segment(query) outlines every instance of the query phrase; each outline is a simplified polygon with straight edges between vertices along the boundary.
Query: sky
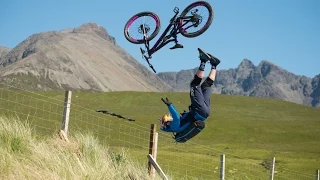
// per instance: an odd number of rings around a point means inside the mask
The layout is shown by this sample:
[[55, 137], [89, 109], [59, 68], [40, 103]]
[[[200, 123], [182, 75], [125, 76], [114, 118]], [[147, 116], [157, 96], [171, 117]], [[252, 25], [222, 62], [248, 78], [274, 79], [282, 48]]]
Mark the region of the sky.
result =
[[[154, 54], [151, 62], [158, 72], [177, 71], [194, 68], [199, 65], [197, 48], [199, 47], [220, 59], [221, 63], [217, 69], [236, 68], [243, 59], [248, 59], [257, 65], [263, 60], [269, 61], [293, 73], [310, 77], [320, 74], [320, 0], [208, 0], [214, 10], [214, 19], [208, 30], [203, 34], [194, 38], [188, 38], [178, 35], [179, 43], [185, 45], [183, 49], [170, 50], [171, 44], [169, 44]], [[173, 12], [174, 7], [179, 7], [180, 11], [195, 0], [123, 0], [56, 0], [52, 1], [34, 0], [0, 0], [0, 46], [13, 48], [32, 34], [49, 31], [59, 31], [64, 29], [78, 27], [85, 23], [92, 22], [104, 27], [111, 36], [115, 37], [117, 43], [142, 64], [148, 67], [147, 63], [142, 58], [139, 48], [144, 46], [128, 42], [123, 35], [124, 26], [129, 18], [138, 12], [151, 11], [157, 14], [160, 18], [162, 27], [157, 37], [158, 38], [168, 24]], [[151, 44], [155, 43], [155, 39]]]

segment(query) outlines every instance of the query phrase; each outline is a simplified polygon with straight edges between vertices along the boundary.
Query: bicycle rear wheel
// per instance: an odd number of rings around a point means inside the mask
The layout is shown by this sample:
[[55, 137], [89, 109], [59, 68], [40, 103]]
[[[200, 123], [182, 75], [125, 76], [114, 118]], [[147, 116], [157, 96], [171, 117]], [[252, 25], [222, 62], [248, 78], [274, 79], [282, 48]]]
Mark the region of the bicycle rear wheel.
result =
[[182, 12], [180, 16], [181, 17], [180, 22], [180, 33], [184, 36], [190, 38], [198, 36], [205, 32], [208, 29], [212, 22], [213, 18], [213, 9], [211, 5], [208, 2], [204, 1], [198, 1], [191, 4], [185, 8]]
[[147, 32], [147, 36], [146, 40], [148, 41], [153, 39], [159, 32], [160, 28], [160, 20], [158, 16], [154, 13], [150, 12], [141, 12], [131, 17], [127, 22], [124, 28], [124, 35], [127, 40], [132, 43], [137, 44], [143, 44], [145, 40], [144, 39], [143, 28], [141, 27], [144, 27], [146, 32]]

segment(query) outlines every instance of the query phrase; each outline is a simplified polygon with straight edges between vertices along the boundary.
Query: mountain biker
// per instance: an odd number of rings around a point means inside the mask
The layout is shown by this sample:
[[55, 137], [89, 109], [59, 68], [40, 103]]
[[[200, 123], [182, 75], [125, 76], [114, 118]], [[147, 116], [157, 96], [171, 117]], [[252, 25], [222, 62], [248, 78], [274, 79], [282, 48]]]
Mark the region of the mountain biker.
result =
[[[166, 99], [162, 98], [161, 99], [167, 106], [170, 113], [166, 114], [160, 119], [161, 123], [160, 130], [167, 132], [174, 132], [174, 138], [176, 142], [185, 142], [187, 141], [199, 133], [205, 126], [205, 121], [210, 114], [210, 97], [213, 90], [211, 86], [212, 86], [216, 76], [216, 68], [220, 61], [219, 59], [215, 57], [210, 54], [206, 53], [199, 48], [198, 47], [200, 61], [201, 61], [200, 65], [190, 84], [190, 94], [191, 104], [189, 107], [189, 112], [184, 111], [181, 115], [177, 112], [171, 101], [167, 97]], [[211, 65], [211, 70], [209, 75], [201, 85], [202, 78], [204, 77], [204, 72], [207, 61], [209, 61]]]

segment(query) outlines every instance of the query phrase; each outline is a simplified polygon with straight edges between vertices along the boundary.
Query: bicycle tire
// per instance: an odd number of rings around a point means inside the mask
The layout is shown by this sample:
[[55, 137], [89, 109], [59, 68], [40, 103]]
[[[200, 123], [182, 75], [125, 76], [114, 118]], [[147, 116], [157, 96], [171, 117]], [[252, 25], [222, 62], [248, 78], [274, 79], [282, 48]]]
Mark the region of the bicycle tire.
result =
[[154, 30], [151, 34], [151, 35], [146, 38], [147, 41], [149, 41], [153, 39], [158, 34], [161, 27], [160, 20], [160, 19], [156, 14], [152, 12], [145, 11], [136, 14], [129, 19], [126, 24], [124, 28], [124, 35], [127, 40], [132, 43], [137, 44], [143, 44], [144, 42], [143, 33], [141, 37], [141, 38], [134, 37], [130, 36], [129, 30], [133, 23], [138, 19], [142, 17], [147, 17], [147, 16], [152, 18], [155, 23], [156, 26]]
[[208, 10], [209, 14], [209, 16], [206, 23], [205, 24], [202, 28], [194, 32], [190, 33], [187, 32], [183, 29], [182, 24], [182, 19], [180, 22], [180, 29], [179, 29], [181, 34], [185, 37], [190, 38], [196, 37], [204, 33], [210, 26], [212, 22], [214, 15], [213, 9], [211, 5], [208, 2], [204, 1], [196, 1], [185, 8], [182, 12], [180, 16], [182, 18], [184, 18], [191, 9], [195, 7], [200, 6], [204, 7]]

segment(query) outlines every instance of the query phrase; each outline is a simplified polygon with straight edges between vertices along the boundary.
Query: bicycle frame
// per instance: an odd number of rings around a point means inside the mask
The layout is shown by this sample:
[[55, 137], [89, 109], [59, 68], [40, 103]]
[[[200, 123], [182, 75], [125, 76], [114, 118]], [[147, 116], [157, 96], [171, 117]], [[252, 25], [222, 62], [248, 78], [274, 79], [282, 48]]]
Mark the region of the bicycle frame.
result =
[[[176, 41], [177, 43], [177, 34], [179, 34], [178, 30], [179, 28], [179, 24], [180, 18], [177, 18], [177, 17], [179, 13], [179, 9], [177, 8], [178, 7], [174, 8], [175, 15], [171, 18], [170, 23], [161, 35], [155, 44], [150, 48], [150, 44], [149, 46], [150, 41], [147, 41], [146, 38], [146, 32], [144, 27], [141, 29], [143, 29], [144, 39], [145, 40], [144, 43], [148, 53], [150, 59], [151, 57], [151, 55], [160, 49], [164, 46], [171, 42]], [[171, 28], [172, 26], [173, 28], [169, 34], [170, 35], [166, 36]], [[167, 38], [164, 42], [164, 38], [167, 37]], [[175, 39], [170, 39], [172, 37]]]
[[[156, 72], [152, 65], [150, 64], [149, 59], [151, 59], [153, 54], [166, 45], [171, 42], [173, 42], [177, 43], [177, 36], [180, 32], [180, 27], [184, 26], [186, 24], [191, 21], [186, 21], [185, 23], [181, 25], [180, 22], [183, 19], [189, 19], [193, 18], [193, 16], [189, 16], [181, 18], [182, 17], [177, 17], [179, 13], [179, 9], [175, 6], [174, 11], [175, 15], [171, 18], [170, 23], [166, 28], [154, 45], [150, 48], [150, 42], [147, 38], [147, 34], [146, 29], [145, 30], [143, 23], [141, 26], [142, 31], [143, 29], [144, 40], [145, 48], [146, 46], [148, 56], [144, 55], [145, 51], [140, 48], [142, 54], [145, 59], [154, 72], [156, 73]], [[189, 25], [191, 26], [184, 28], [187, 29], [193, 26], [194, 25]]]

